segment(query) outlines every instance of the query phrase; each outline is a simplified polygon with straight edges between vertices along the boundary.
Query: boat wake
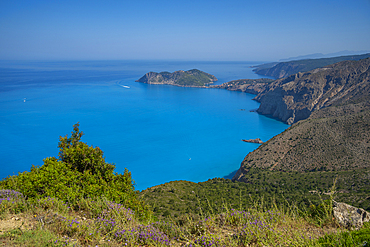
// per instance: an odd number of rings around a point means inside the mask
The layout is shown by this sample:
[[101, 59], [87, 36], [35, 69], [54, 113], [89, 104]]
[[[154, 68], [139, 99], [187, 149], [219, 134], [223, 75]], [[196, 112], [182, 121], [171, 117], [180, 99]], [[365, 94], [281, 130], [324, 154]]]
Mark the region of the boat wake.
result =
[[119, 83], [123, 81], [116, 81], [115, 83], [120, 86], [124, 88], [125, 88], [129, 89], [130, 87], [126, 85], [122, 85]]

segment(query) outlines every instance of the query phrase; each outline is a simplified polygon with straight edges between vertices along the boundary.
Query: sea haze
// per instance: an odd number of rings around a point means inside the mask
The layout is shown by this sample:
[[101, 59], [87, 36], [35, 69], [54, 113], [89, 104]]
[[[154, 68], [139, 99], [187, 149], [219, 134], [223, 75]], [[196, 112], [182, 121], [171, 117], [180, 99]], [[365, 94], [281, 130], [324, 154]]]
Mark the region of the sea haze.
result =
[[280, 122], [249, 111], [258, 108], [259, 104], [252, 100], [254, 95], [217, 89], [190, 88], [162, 85], [151, 85], [134, 82], [150, 70], [155, 72], [198, 69], [214, 75], [219, 79], [217, 85], [234, 79], [261, 78], [248, 67], [257, 63], [249, 62], [195, 62], [173, 61], [124, 61], [18, 62], [0, 61], [0, 159], [1, 165], [0, 178], [30, 169], [32, 164], [41, 166], [44, 158], [58, 155], [59, 136], [70, 135], [73, 124], [80, 122], [80, 128], [85, 134], [82, 141], [102, 149], [107, 162], [116, 163], [116, 172], [122, 173], [127, 167], [136, 183], [135, 188], [139, 190], [152, 186], [175, 180], [204, 181], [210, 178], [226, 176], [238, 169], [245, 155], [257, 148], [258, 144], [241, 142], [241, 139], [261, 138], [264, 142], [285, 130], [288, 126]]

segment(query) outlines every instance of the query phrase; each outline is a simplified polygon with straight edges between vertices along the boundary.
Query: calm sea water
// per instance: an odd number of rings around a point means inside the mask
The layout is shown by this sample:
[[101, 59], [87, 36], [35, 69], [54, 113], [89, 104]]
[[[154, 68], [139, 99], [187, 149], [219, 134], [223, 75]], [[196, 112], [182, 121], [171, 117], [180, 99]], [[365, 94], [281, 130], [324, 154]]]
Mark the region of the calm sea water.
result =
[[147, 72], [152, 71], [156, 72], [197, 69], [213, 74], [219, 79], [217, 85], [234, 79], [251, 78], [260, 78], [248, 67], [257, 63], [249, 62], [207, 62], [151, 61], [25, 62], [0, 61], [0, 178], [30, 169], [31, 165], [43, 165], [43, 158], [58, 155], [59, 136], [70, 135], [73, 124], [80, 122], [80, 128], [85, 134], [82, 140], [90, 145], [99, 146], [103, 151], [107, 162], [116, 163], [116, 172], [123, 172], [127, 167], [136, 183], [135, 188], [141, 190], [151, 186], [175, 180], [204, 181], [210, 178], [226, 176], [238, 169], [243, 158], [250, 152], [257, 148], [257, 144], [241, 142], [241, 139], [260, 138], [265, 141], [285, 130], [288, 126], [280, 122], [249, 111], [258, 108], [258, 103], [252, 100], [254, 96], [249, 94], [216, 89], [185, 88], [165, 85], [147, 85], [135, 81]]

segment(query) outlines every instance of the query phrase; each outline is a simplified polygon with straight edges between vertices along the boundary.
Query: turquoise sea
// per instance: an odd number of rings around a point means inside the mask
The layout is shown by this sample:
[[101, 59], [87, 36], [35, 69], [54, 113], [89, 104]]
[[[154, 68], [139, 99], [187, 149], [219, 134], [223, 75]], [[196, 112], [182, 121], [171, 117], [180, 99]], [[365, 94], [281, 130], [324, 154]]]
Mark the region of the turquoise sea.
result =
[[85, 134], [81, 140], [102, 149], [107, 162], [116, 163], [116, 172], [123, 172], [127, 167], [136, 183], [135, 188], [139, 190], [152, 186], [175, 180], [204, 181], [216, 177], [224, 177], [238, 169], [243, 158], [250, 152], [257, 148], [258, 144], [241, 142], [241, 139], [261, 138], [264, 142], [285, 130], [288, 125], [250, 111], [257, 108], [259, 104], [252, 100], [255, 95], [218, 89], [186, 88], [164, 85], [151, 85], [134, 82], [147, 72], [152, 71], [156, 72], [197, 69], [213, 74], [219, 79], [218, 84], [236, 79], [259, 78], [249, 66], [259, 64], [255, 62], [201, 62], [179, 61], [55, 61], [51, 62], [31, 61], [0, 61], [0, 179], [30, 169], [31, 165], [43, 165], [43, 158], [58, 155], [59, 136], [70, 135], [73, 124], [80, 122], [80, 128]]

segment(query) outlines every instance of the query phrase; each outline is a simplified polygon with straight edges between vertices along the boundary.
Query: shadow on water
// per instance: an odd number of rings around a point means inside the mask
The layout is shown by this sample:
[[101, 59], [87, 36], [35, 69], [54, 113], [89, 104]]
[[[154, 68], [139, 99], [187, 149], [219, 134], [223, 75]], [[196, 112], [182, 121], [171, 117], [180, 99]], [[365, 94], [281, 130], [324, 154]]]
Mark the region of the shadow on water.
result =
[[236, 174], [238, 170], [236, 170], [227, 175], [222, 178], [226, 179], [232, 179], [235, 174]]

